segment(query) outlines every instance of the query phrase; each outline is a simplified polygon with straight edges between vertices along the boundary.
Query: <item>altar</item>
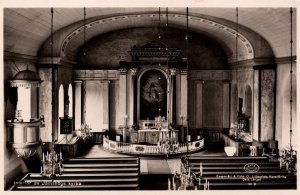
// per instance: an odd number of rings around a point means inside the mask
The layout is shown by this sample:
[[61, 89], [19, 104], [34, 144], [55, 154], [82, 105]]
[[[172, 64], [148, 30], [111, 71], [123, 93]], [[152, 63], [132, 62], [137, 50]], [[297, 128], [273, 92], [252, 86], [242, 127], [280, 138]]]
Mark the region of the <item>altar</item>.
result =
[[143, 130], [138, 130], [130, 131], [130, 143], [135, 143], [152, 144], [154, 145], [158, 144], [159, 141], [167, 140], [178, 141], [178, 130], [160, 129], [162, 130], [156, 129], [141, 129]]

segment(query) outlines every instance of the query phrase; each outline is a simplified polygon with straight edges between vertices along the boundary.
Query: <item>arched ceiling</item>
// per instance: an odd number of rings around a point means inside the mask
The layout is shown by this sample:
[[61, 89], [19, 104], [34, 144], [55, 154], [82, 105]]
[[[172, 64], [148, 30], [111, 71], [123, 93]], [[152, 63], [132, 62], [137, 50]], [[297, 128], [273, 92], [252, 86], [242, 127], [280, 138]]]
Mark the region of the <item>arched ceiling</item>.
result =
[[[289, 8], [239, 8], [239, 30], [240, 34], [238, 46], [238, 60], [242, 60], [256, 58], [284, 57], [289, 56], [290, 24]], [[32, 56], [49, 57], [50, 51], [49, 37], [50, 35], [50, 8], [4, 8], [4, 51]], [[117, 30], [134, 27], [158, 27], [158, 8], [87, 8], [87, 22], [86, 39], [88, 40], [101, 34]], [[197, 8], [193, 7], [189, 9], [189, 29], [194, 32], [203, 34], [217, 41], [227, 54], [229, 62], [235, 60], [235, 14], [236, 16], [235, 8]], [[77, 52], [83, 44], [83, 8], [54, 8], [54, 46], [55, 56], [60, 57], [63, 55], [69, 60], [73, 62], [76, 58]], [[169, 26], [173, 28], [186, 29], [186, 17], [185, 8], [169, 8]], [[163, 8], [161, 14], [161, 19], [163, 25], [166, 20], [166, 15]], [[294, 13], [293, 26], [296, 27], [296, 15]], [[294, 40], [296, 40], [296, 33], [294, 33]], [[69, 39], [73, 32], [75, 35]], [[251, 47], [254, 51], [251, 55]]]

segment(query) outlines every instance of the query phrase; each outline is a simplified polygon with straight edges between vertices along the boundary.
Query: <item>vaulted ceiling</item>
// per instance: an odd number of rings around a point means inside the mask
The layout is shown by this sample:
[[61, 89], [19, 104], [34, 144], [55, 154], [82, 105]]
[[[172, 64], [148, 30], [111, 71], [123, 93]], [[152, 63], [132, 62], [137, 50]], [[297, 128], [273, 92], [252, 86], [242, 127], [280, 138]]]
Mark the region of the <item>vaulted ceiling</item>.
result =
[[[244, 60], [256, 58], [285, 57], [290, 55], [290, 36], [291, 32], [290, 21], [290, 8], [238, 8], [238, 29], [239, 33], [238, 46], [238, 60]], [[4, 8], [4, 51], [7, 52], [39, 57], [50, 57], [50, 49], [51, 19], [50, 8]], [[158, 12], [158, 8], [125, 8], [86, 8], [86, 41], [105, 33], [123, 29], [139, 27], [150, 27], [157, 28], [159, 19]], [[217, 41], [227, 54], [229, 63], [235, 60], [236, 40], [236, 8], [201, 8], [191, 7], [189, 10], [189, 30], [209, 37]], [[76, 57], [77, 53], [83, 44], [83, 8], [54, 8], [54, 56], [65, 58], [71, 61], [76, 61]], [[182, 7], [178, 8], [168, 8], [168, 20], [169, 26], [173, 28], [186, 29], [186, 8]], [[166, 8], [161, 8], [161, 24], [165, 26], [167, 18]], [[294, 8], [293, 21], [293, 38], [295, 44], [296, 42], [296, 13]], [[295, 55], [295, 46], [293, 52]]]

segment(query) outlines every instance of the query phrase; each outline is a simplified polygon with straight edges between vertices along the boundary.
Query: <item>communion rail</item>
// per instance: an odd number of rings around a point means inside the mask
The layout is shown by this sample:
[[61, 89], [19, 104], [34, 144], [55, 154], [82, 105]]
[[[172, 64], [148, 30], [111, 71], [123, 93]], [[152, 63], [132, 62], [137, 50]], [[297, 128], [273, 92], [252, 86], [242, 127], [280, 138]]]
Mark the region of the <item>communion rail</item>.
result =
[[201, 150], [204, 146], [204, 138], [195, 141], [189, 142], [188, 143], [188, 148], [186, 143], [171, 144], [153, 145], [136, 144], [119, 142], [111, 140], [110, 141], [107, 137], [103, 137], [103, 146], [104, 150], [117, 153], [129, 154], [138, 155], [170, 155], [183, 154], [189, 152], [195, 152]]

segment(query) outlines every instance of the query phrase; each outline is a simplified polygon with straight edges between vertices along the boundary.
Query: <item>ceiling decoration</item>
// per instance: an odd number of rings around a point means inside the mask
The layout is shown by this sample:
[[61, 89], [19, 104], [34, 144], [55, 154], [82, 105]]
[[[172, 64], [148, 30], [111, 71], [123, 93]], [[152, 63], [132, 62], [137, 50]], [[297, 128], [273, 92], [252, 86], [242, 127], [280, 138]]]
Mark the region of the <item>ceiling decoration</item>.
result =
[[[196, 17], [189, 17], [193, 26], [198, 26], [198, 25], [205, 29], [209, 28], [213, 31], [219, 30], [224, 32], [222, 33], [230, 34], [234, 39], [236, 35], [236, 30], [232, 28], [210, 20], [202, 18]], [[139, 14], [141, 15], [137, 15], [119, 16], [101, 19], [86, 24], [86, 30], [97, 26], [98, 25], [105, 25], [111, 22], [119, 20], [123, 20], [133, 18], [141, 18], [145, 17], [150, 18], [157, 18], [159, 14], [143, 14], [145, 15]], [[238, 38], [241, 43], [244, 47], [245, 48], [239, 48], [243, 54], [242, 57], [241, 55], [239, 60], [253, 59], [254, 55], [253, 48], [250, 42], [243, 35], [239, 33]], [[73, 39], [78, 37], [76, 36], [83, 32], [84, 27], [82, 25], [81, 27], [77, 29], [71, 33], [64, 39], [60, 52], [60, 56], [63, 57], [66, 55], [65, 52], [67, 50], [68, 44]], [[169, 14], [170, 20], [173, 16], [173, 18], [181, 18], [178, 20], [185, 20], [185, 16], [184, 15], [174, 14]], [[229, 59], [229, 62], [232, 62], [233, 59]], [[166, 17], [166, 13], [161, 16]], [[210, 27], [205, 27], [206, 25]]]
[[[288, 26], [290, 17], [286, 10], [290, 8], [241, 8], [239, 12], [241, 17], [240, 24], [239, 42], [240, 50], [238, 59], [240, 60], [253, 58], [257, 59], [277, 57], [277, 58], [290, 56], [288, 52], [289, 46], [285, 44], [289, 36]], [[49, 18], [46, 13], [51, 8], [4, 8], [4, 47], [5, 55], [9, 53], [15, 53], [27, 56], [50, 57], [50, 35], [49, 31], [50, 27]], [[106, 8], [88, 7], [89, 16], [87, 19], [87, 41], [101, 34], [118, 30], [139, 27], [157, 27], [158, 13], [156, 7], [134, 8], [135, 7]], [[234, 8], [206, 8], [190, 7], [190, 26], [189, 31], [202, 34], [211, 38], [217, 41], [227, 54], [229, 62], [234, 61], [233, 54], [235, 50], [235, 40], [234, 20], [235, 22]], [[54, 37], [55, 41], [54, 50], [54, 57], [61, 57], [65, 55], [64, 61], [76, 61], [76, 53], [82, 45], [82, 38], [81, 40], [83, 25], [81, 8], [55, 8], [55, 15], [61, 19], [54, 26]], [[185, 29], [184, 13], [181, 8], [169, 8], [169, 26], [172, 28]], [[162, 20], [166, 20], [166, 12], [161, 14]], [[293, 25], [296, 26], [296, 13], [294, 16]], [[293, 33], [293, 39], [296, 39], [296, 33]], [[293, 53], [296, 53], [296, 47], [293, 47]]]

